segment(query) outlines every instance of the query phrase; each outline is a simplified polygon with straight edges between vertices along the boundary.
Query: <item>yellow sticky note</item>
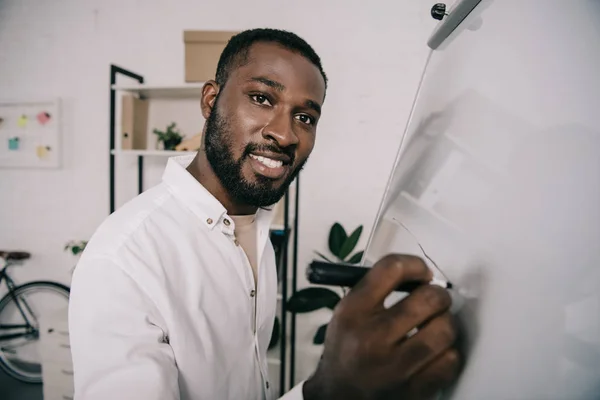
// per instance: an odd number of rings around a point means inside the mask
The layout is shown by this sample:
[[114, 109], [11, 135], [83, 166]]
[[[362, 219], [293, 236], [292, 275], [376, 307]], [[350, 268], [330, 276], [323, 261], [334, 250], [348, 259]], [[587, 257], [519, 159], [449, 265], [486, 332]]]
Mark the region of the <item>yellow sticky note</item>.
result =
[[27, 116], [23, 115], [18, 118], [17, 123], [19, 127], [25, 127], [27, 124]]
[[48, 155], [49, 147], [45, 146], [37, 146], [36, 151], [38, 158], [44, 158]]

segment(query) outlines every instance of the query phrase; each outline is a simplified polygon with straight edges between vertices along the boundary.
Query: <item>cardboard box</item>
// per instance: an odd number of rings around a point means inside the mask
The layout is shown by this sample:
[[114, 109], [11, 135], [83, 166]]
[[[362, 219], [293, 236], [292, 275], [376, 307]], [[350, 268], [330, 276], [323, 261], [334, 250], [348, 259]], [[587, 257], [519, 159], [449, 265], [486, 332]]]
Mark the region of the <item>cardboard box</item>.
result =
[[148, 100], [140, 99], [131, 94], [127, 94], [122, 97], [121, 132], [121, 148], [125, 150], [147, 150], [147, 139], [148, 133], [147, 129], [148, 123], [148, 112], [149, 104]]
[[189, 31], [184, 31], [185, 59], [185, 82], [203, 82], [215, 78], [218, 61], [222, 52], [230, 38], [238, 32], [216, 31]]

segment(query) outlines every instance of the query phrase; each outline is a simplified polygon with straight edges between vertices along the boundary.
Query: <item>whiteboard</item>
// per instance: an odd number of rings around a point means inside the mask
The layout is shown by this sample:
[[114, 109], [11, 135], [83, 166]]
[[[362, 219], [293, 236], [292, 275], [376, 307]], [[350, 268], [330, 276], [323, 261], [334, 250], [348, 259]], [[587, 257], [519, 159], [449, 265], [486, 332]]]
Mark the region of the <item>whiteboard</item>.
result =
[[416, 254], [424, 258], [437, 276], [445, 275], [454, 285], [455, 312], [463, 333], [464, 370], [456, 386], [441, 396], [446, 399], [475, 400], [575, 400], [600, 398], [600, 23], [600, 1], [482, 1], [443, 42], [431, 52], [407, 127], [389, 181], [362, 262], [368, 266], [389, 252]]
[[61, 125], [60, 102], [58, 98], [48, 100], [14, 101], [0, 101], [0, 168], [58, 168], [61, 164], [61, 148], [60, 131]]

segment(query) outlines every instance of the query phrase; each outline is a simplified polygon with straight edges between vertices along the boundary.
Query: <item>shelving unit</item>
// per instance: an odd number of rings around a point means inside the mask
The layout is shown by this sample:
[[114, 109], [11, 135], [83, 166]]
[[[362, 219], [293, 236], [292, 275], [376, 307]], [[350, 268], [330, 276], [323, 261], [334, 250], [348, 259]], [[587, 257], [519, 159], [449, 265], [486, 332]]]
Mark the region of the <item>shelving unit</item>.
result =
[[[298, 221], [299, 175], [292, 186], [294, 196], [289, 189], [283, 199], [284, 219], [282, 224], [272, 224], [271, 229], [271, 241], [280, 244], [280, 248], [277, 260], [278, 266], [279, 291], [277, 297], [280, 332], [277, 346], [269, 351], [267, 359], [270, 371], [277, 370], [279, 375], [279, 391], [281, 396], [288, 388], [289, 382], [293, 382], [295, 349], [295, 318], [293, 314], [288, 321], [286, 301], [297, 289], [297, 243]], [[203, 83], [166, 85], [145, 85], [143, 76], [111, 64], [110, 77], [110, 128], [109, 137], [110, 147], [109, 152], [110, 196], [109, 201], [111, 214], [116, 208], [116, 174], [115, 161], [117, 157], [137, 157], [137, 168], [138, 194], [143, 192], [144, 161], [147, 157], [167, 159], [169, 157], [196, 153], [191, 152], [144, 149], [129, 150], [121, 148], [117, 126], [117, 94], [131, 94], [143, 99], [152, 99], [161, 101], [193, 99], [200, 100]], [[138, 83], [125, 85], [115, 83], [119, 74]], [[290, 366], [289, 377], [287, 373], [287, 366]]]
[[143, 98], [152, 99], [160, 98], [163, 99], [178, 99], [195, 98], [199, 100], [200, 98], [203, 85], [202, 83], [195, 83], [193, 84], [169, 85], [117, 85], [115, 84], [111, 85], [111, 89], [117, 91], [128, 93], [136, 94]]

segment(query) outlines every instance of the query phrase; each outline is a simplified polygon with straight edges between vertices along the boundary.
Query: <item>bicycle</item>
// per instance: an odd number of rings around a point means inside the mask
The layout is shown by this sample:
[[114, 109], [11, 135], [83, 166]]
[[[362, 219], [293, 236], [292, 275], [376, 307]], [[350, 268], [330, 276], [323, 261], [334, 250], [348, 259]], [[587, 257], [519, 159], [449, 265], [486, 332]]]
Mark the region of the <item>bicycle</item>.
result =
[[[60, 283], [49, 281], [32, 281], [18, 286], [8, 274], [7, 268], [20, 264], [31, 257], [31, 253], [19, 251], [0, 251], [0, 285], [4, 280], [9, 291], [0, 301], [0, 367], [9, 375], [21, 381], [31, 383], [42, 383], [42, 367], [38, 350], [39, 334], [39, 318], [47, 314], [42, 310], [46, 309], [52, 311], [54, 305], [58, 304], [59, 307], [68, 307], [70, 288]], [[48, 293], [53, 296], [44, 298]]]

